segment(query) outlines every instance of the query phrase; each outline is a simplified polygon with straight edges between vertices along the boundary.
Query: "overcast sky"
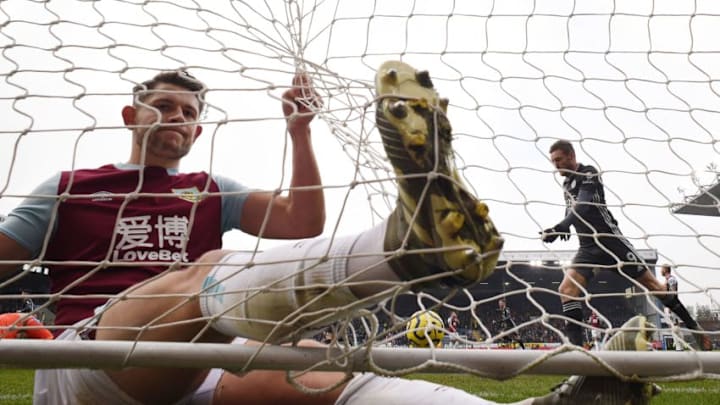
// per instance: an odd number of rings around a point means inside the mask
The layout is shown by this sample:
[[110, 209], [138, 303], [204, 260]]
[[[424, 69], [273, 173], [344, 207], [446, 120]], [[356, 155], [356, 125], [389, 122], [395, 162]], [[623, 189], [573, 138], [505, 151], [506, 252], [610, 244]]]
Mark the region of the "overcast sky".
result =
[[[44, 3], [10, 0], [0, 3], [0, 214], [8, 212], [39, 182], [58, 171], [124, 161], [129, 155], [129, 132], [123, 128], [119, 109], [130, 101], [131, 86], [161, 70], [185, 67], [208, 84], [210, 105], [203, 134], [181, 168], [186, 171], [206, 170], [233, 177], [252, 187], [272, 189], [289, 185], [286, 137], [278, 98], [298, 67], [309, 71], [326, 104], [312, 133], [329, 205], [326, 235], [362, 230], [388, 213], [395, 195], [391, 172], [373, 126], [372, 89], [375, 69], [385, 60], [401, 59], [431, 73], [438, 90], [452, 102], [448, 112], [454, 127], [459, 168], [470, 188], [489, 203], [493, 218], [506, 239], [506, 250], [575, 249], [576, 241], [543, 246], [537, 232], [560, 221], [564, 212], [560, 180], [547, 159], [547, 148], [557, 137], [577, 141], [578, 160], [602, 170], [609, 203], [624, 232], [638, 248], [659, 250], [660, 262], [675, 263], [686, 302], [709, 304], [720, 286], [718, 218], [676, 216], [668, 209], [703, 184], [713, 183], [716, 173], [706, 171], [709, 164], [720, 163], [715, 135], [720, 129], [720, 99], [718, 95], [720, 5], [713, 1], [479, 1], [424, 1], [228, 2], [52, 1]], [[224, 239], [228, 248], [253, 249], [256, 240], [233, 231]]]

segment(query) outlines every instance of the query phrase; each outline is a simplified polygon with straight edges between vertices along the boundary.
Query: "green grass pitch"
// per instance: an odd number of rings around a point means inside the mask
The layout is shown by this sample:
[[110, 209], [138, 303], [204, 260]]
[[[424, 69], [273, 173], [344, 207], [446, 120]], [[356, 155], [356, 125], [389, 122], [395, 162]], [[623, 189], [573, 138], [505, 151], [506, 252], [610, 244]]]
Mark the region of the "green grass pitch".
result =
[[[539, 376], [525, 375], [503, 382], [489, 379], [479, 378], [462, 374], [417, 374], [407, 377], [414, 379], [422, 379], [459, 388], [483, 397], [488, 400], [505, 403], [521, 400], [526, 397], [544, 395], [563, 378], [558, 376]], [[718, 403], [720, 396], [720, 380], [695, 380], [695, 381], [664, 383], [659, 384], [663, 389], [663, 393], [652, 401], [653, 404], [662, 405], [714, 405]], [[0, 369], [0, 405], [32, 405], [33, 370]]]

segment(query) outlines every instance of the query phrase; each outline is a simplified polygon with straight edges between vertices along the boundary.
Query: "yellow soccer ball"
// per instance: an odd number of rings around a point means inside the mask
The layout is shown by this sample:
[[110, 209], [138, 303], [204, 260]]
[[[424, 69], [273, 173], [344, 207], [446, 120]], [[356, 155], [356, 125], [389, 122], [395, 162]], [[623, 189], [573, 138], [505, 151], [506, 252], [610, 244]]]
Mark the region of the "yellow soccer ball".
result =
[[445, 335], [444, 327], [444, 323], [442, 319], [436, 312], [429, 310], [420, 310], [413, 314], [407, 323], [406, 328], [406, 335], [411, 347], [429, 347], [431, 343], [438, 348]]

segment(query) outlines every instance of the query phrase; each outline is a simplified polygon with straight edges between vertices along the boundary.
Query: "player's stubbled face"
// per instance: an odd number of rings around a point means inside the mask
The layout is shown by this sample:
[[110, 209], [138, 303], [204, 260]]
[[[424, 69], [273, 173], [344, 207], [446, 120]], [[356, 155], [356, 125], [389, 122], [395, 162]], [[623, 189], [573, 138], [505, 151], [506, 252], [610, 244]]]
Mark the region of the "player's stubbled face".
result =
[[563, 176], [567, 176], [571, 174], [577, 167], [573, 154], [568, 154], [561, 150], [555, 150], [551, 153], [550, 158], [554, 166], [559, 172]]
[[[198, 128], [199, 102], [195, 94], [179, 86], [166, 83], [160, 83], [154, 88], [152, 93], [144, 98], [137, 106], [136, 124], [141, 126], [138, 130], [140, 134], [148, 134], [147, 147], [147, 153], [160, 157], [172, 159], [180, 159], [188, 153], [196, 137]], [[144, 136], [137, 136], [136, 141], [142, 146]], [[162, 124], [153, 127], [157, 123]]]

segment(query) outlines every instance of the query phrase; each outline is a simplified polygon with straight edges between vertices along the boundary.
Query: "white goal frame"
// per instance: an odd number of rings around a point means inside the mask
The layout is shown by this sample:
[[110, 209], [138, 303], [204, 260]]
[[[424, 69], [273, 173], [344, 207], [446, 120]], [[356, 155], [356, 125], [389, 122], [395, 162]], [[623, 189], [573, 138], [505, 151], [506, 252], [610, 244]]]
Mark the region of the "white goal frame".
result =
[[535, 351], [504, 351], [453, 349], [374, 348], [369, 352], [363, 346], [349, 349], [275, 346], [270, 345], [259, 348], [253, 346], [199, 343], [137, 342], [113, 341], [86, 341], [81, 343], [62, 341], [2, 340], [0, 344], [0, 357], [4, 366], [23, 368], [108, 368], [143, 367], [220, 368], [241, 372], [253, 370], [338, 371], [375, 372], [384, 375], [402, 375], [415, 371], [434, 373], [452, 373], [463, 372], [496, 379], [506, 379], [522, 374], [609, 376], [638, 379], [652, 377], [652, 381], [704, 378], [720, 375], [720, 353], [694, 352], [645, 352], [609, 351], [591, 352], [565, 347], [551, 352]]
[[[564, 208], [558, 176], [548, 182], [556, 189], [532, 188], [532, 183], [556, 175], [547, 158], [547, 147], [558, 138], [572, 139], [587, 162], [598, 165], [607, 180], [609, 207], [620, 216], [623, 229], [636, 246], [659, 252], [659, 262], [672, 263], [683, 286], [679, 299], [703, 299], [720, 312], [720, 266], [711, 261], [720, 258], [720, 232], [671, 212], [688, 188], [705, 186], [707, 175], [714, 180], [719, 171], [709, 163], [719, 158], [716, 133], [720, 133], [719, 99], [720, 49], [713, 25], [720, 26], [720, 8], [708, 1], [648, 1], [644, 6], [621, 0], [594, 3], [527, 1], [517, 9], [492, 1], [470, 0], [432, 6], [418, 0], [369, 11], [349, 1], [284, 1], [279, 14], [271, 12], [270, 0], [258, 8], [238, 1], [248, 15], [228, 15], [226, 5], [203, 8], [193, 1], [109, 2], [145, 12], [147, 21], [133, 25], [131, 15], [103, 15], [95, 3], [73, 14], [52, 2], [27, 2], [45, 13], [34, 22], [16, 0], [0, 3], [0, 56], [0, 92], [0, 113], [13, 113], [0, 131], [0, 218], [20, 199], [33, 195], [23, 183], [36, 184], [50, 173], [34, 176], [33, 163], [19, 157], [26, 142], [38, 143], [39, 136], [69, 136], [74, 146], [62, 149], [64, 169], [75, 168], [80, 155], [105, 144], [90, 136], [94, 131], [125, 132], [88, 100], [126, 98], [132, 84], [152, 71], [182, 68], [242, 79], [240, 84], [215, 81], [210, 93], [221, 96], [226, 92], [260, 94], [277, 105], [281, 81], [301, 70], [309, 73], [326, 105], [317, 113], [343, 162], [328, 159], [328, 165], [354, 164], [351, 176], [323, 179], [329, 196], [339, 202], [329, 209], [327, 235], [333, 237], [357, 224], [377, 223], [394, 203], [393, 174], [379, 146], [373, 120], [372, 77], [381, 60], [400, 59], [429, 69], [438, 90], [451, 89], [450, 107], [462, 175], [482, 200], [487, 201], [507, 245], [552, 255], [554, 247], [541, 244], [537, 232], [561, 217]], [[47, 368], [198, 367], [245, 371], [258, 369], [368, 371], [390, 376], [418, 372], [464, 372], [503, 380], [521, 374], [575, 374], [675, 380], [720, 377], [720, 352], [620, 352], [583, 350], [564, 343], [548, 351], [508, 351], [453, 349], [407, 349], [373, 341], [354, 347], [320, 348], [149, 342], [91, 341], [73, 342], [2, 339], [0, 343], [0, 367]], [[246, 123], [254, 129], [285, 125], [278, 111], [246, 116], [240, 108], [213, 101], [211, 95], [205, 125], [212, 127], [211, 144], [200, 151], [206, 158], [191, 169], [223, 171], [236, 162], [218, 157], [228, 145], [223, 128]], [[125, 42], [111, 37], [113, 26], [146, 30], [156, 35], [148, 45], [128, 33]], [[233, 234], [230, 245], [262, 250], [273, 243]], [[278, 176], [261, 185], [269, 190], [286, 191], [287, 163], [283, 159]], [[618, 178], [637, 179], [653, 199], [638, 195]], [[66, 102], [68, 109], [44, 115], [43, 102]], [[664, 120], [664, 116], [682, 116], [689, 133]], [[70, 110], [77, 123], [47, 124]], [[640, 288], [634, 293], [658, 308], [661, 304]], [[660, 145], [665, 153], [656, 163], [645, 159]], [[155, 8], [166, 7], [176, 13], [158, 21]], [[278, 156], [285, 160], [285, 140], [274, 141]], [[349, 201], [352, 190], [363, 190], [365, 201]], [[49, 35], [35, 40], [29, 33], [40, 26]], [[517, 328], [548, 320], [544, 309], [540, 315]], [[48, 81], [47, 89], [27, 78], [36, 75]], [[77, 78], [83, 73], [101, 80], [89, 84]], [[363, 204], [365, 217], [353, 218], [353, 210]], [[677, 333], [677, 328], [657, 326], [656, 332]], [[475, 159], [465, 150], [482, 151], [484, 160]], [[435, 301], [441, 308], [456, 309], [439, 297]], [[351, 37], [345, 47], [332, 38]], [[467, 34], [479, 39], [458, 45]], [[386, 36], [378, 20], [393, 28]], [[540, 289], [526, 283], [525, 295]], [[101, 79], [109, 76], [118, 79], [105, 86]], [[689, 249], [671, 249], [677, 244], [688, 242]], [[82, 38], [87, 30], [103, 38]], [[37, 149], [40, 162], [50, 160]], [[177, 31], [188, 36], [176, 42]], [[584, 115], [594, 117], [582, 127]], [[27, 66], [16, 54], [29, 57]], [[107, 65], [93, 66], [96, 57]], [[491, 333], [484, 341], [498, 341]], [[651, 216], [666, 215], [656, 223]], [[592, 128], [598, 118], [604, 126]], [[80, 17], [93, 15], [87, 24]], [[27, 100], [40, 106], [27, 108]], [[720, 332], [707, 332], [716, 339]]]

